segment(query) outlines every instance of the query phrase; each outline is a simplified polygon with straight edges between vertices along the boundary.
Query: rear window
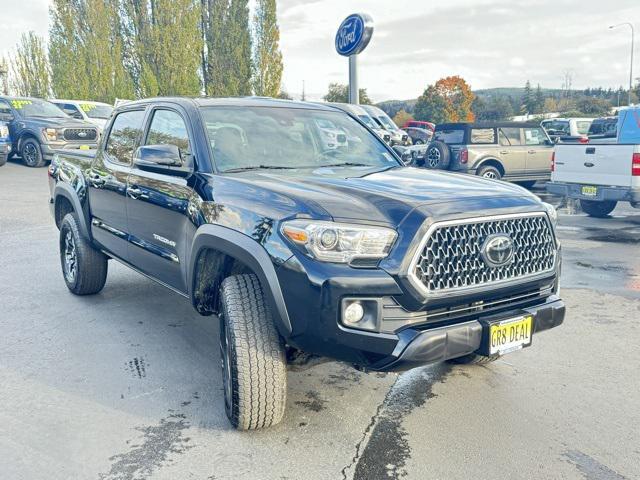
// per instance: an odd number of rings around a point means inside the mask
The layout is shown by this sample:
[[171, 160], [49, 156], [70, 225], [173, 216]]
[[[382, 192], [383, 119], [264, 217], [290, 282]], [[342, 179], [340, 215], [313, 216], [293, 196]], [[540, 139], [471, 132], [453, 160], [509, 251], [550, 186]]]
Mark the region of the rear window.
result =
[[475, 128], [471, 129], [470, 142], [472, 144], [491, 144], [495, 143], [495, 129], [491, 128], [487, 128], [481, 129]]
[[462, 144], [464, 141], [464, 137], [465, 129], [443, 129], [435, 132], [434, 139], [435, 140], [443, 142], [447, 144]]
[[586, 135], [589, 131], [589, 129], [591, 125], [591, 121], [577, 121], [576, 124], [578, 133], [582, 135]]

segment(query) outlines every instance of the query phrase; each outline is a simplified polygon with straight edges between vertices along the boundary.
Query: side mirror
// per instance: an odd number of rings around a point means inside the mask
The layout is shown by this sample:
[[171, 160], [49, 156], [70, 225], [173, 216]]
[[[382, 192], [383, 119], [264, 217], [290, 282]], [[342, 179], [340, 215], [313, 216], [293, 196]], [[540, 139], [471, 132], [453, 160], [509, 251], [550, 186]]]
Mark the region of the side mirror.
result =
[[137, 148], [134, 157], [134, 166], [142, 170], [179, 176], [188, 176], [193, 172], [192, 167], [184, 164], [180, 150], [176, 145], [166, 144], [161, 145], [146, 145]]

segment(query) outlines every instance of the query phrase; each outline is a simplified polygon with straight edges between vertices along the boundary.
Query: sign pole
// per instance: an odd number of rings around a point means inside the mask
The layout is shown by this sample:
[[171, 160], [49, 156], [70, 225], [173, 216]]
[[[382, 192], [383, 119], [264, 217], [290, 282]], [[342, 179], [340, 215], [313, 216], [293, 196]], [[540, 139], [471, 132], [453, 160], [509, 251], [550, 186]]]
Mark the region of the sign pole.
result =
[[349, 103], [358, 105], [360, 103], [359, 98], [358, 78], [357, 71], [357, 55], [350, 55], [349, 58]]

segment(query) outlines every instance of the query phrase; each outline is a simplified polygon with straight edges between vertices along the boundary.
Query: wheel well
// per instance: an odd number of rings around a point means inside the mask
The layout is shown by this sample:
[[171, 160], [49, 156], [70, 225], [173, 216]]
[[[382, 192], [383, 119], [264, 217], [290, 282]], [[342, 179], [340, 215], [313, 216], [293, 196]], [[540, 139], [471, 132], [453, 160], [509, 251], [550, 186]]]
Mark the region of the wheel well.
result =
[[62, 221], [66, 214], [74, 212], [74, 208], [71, 202], [65, 197], [61, 195], [58, 195], [55, 201], [55, 225], [59, 228]]
[[194, 306], [199, 313], [203, 315], [210, 315], [218, 312], [218, 298], [220, 286], [223, 280], [229, 276], [238, 274], [253, 273], [251, 269], [239, 260], [215, 249], [208, 248], [201, 251], [196, 262], [193, 283]]
[[490, 165], [498, 169], [502, 177], [503, 176], [505, 175], [505, 171], [503, 166], [498, 160], [492, 159], [491, 159], [483, 161], [478, 167], [477, 170], [478, 172], [482, 167]]
[[24, 133], [18, 140], [18, 144], [17, 148], [19, 153], [21, 149], [23, 142], [28, 139], [32, 139], [39, 143], [39, 141], [37, 137], [32, 133]]

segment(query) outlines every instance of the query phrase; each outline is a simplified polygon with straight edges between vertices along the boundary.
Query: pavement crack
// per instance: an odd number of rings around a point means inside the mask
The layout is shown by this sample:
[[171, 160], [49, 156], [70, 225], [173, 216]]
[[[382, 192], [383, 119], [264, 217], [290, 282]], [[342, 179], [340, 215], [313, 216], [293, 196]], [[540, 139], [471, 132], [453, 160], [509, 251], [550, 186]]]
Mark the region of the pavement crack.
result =
[[343, 480], [347, 480], [348, 471], [353, 467], [357, 465], [361, 455], [361, 447], [366, 446], [365, 442], [369, 440], [370, 434], [373, 430], [378, 420], [383, 409], [387, 403], [389, 398], [392, 393], [394, 388], [400, 377], [398, 377], [390, 387], [382, 402], [378, 406], [375, 413], [372, 417], [363, 434], [359, 442], [355, 446], [355, 453], [352, 459], [352, 461], [341, 470], [342, 478]]

